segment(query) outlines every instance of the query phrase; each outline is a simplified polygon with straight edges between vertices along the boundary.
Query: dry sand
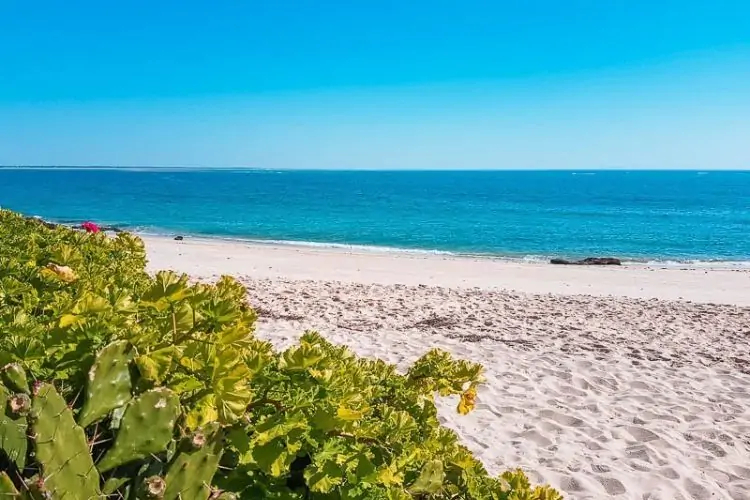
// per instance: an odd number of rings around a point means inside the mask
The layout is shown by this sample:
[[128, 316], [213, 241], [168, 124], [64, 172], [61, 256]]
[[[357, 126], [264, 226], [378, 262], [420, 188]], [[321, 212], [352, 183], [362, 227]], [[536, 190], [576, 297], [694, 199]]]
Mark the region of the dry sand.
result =
[[159, 238], [146, 238], [152, 269], [172, 268], [200, 279], [213, 279], [222, 274], [232, 274], [248, 285], [250, 300], [260, 313], [258, 334], [281, 347], [291, 344], [307, 328], [317, 329], [332, 341], [348, 345], [359, 355], [380, 357], [404, 368], [432, 347], [441, 347], [460, 357], [483, 363], [487, 370], [487, 382], [480, 391], [477, 410], [468, 416], [457, 416], [453, 399], [438, 401], [442, 422], [455, 430], [492, 472], [520, 465], [536, 480], [551, 483], [571, 499], [750, 499], [750, 273], [738, 270], [562, 267], [426, 255], [373, 253], [194, 240], [180, 242]]

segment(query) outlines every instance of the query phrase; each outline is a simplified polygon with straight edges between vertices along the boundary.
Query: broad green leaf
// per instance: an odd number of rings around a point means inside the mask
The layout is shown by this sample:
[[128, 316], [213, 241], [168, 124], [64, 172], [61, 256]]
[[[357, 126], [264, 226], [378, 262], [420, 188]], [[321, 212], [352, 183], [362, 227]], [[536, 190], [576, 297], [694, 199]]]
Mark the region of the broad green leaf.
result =
[[103, 297], [94, 294], [90, 292], [85, 292], [81, 298], [76, 302], [72, 310], [73, 314], [82, 315], [94, 315], [106, 312], [112, 309], [108, 300]]
[[[193, 341], [187, 343], [182, 351], [182, 355], [179, 359], [179, 364], [191, 371], [196, 372], [204, 369], [211, 358], [211, 352], [212, 346], [204, 342], [197, 341]], [[219, 360], [219, 363], [221, 363], [226, 360]], [[215, 367], [218, 371], [218, 366]]]
[[400, 485], [403, 481], [403, 474], [397, 471], [394, 467], [390, 466], [385, 466], [380, 468], [377, 474], [377, 479], [379, 483], [387, 486], [392, 485]]
[[342, 406], [337, 409], [337, 417], [342, 420], [347, 421], [354, 421], [358, 420], [362, 418], [364, 414], [363, 412], [351, 409]]
[[204, 387], [205, 384], [193, 376], [182, 373], [173, 373], [168, 386], [171, 390], [177, 394], [181, 394], [198, 390]]
[[319, 466], [312, 464], [305, 469], [304, 476], [308, 486], [312, 492], [325, 493], [332, 491], [334, 487], [342, 483], [344, 479], [342, 469], [334, 462], [329, 461]]
[[161, 271], [156, 274], [152, 287], [143, 295], [143, 301], [147, 303], [156, 304], [162, 300], [172, 304], [184, 299], [190, 295], [190, 291], [187, 284], [188, 280], [187, 274], [179, 276], [171, 271]]
[[239, 325], [233, 327], [227, 328], [219, 332], [218, 337], [218, 343], [225, 346], [234, 345], [237, 347], [242, 347], [247, 344], [247, 342], [251, 336], [251, 332], [244, 326]]
[[262, 470], [273, 477], [279, 477], [288, 473], [290, 465], [297, 456], [289, 452], [281, 439], [276, 440], [262, 445], [254, 446], [251, 451], [253, 460], [258, 466]]
[[203, 427], [209, 423], [217, 421], [219, 417], [219, 414], [216, 407], [215, 397], [213, 394], [209, 394], [200, 399], [187, 413], [185, 416], [185, 425], [188, 429], [195, 430]]
[[232, 423], [240, 419], [244, 415], [252, 397], [252, 392], [249, 387], [250, 373], [246, 366], [239, 364], [227, 369], [220, 368], [219, 370], [214, 372], [213, 388], [220, 421], [224, 424]]
[[61, 316], [59, 322], [59, 328], [65, 328], [76, 325], [86, 320], [74, 314], [66, 314]]
[[444, 475], [443, 462], [440, 460], [431, 460], [426, 463], [422, 469], [421, 474], [408, 490], [413, 494], [436, 494], [441, 490], [445, 474]]
[[171, 346], [159, 349], [135, 358], [136, 365], [142, 377], [156, 384], [160, 384], [168, 374], [172, 367], [174, 358], [177, 353], [175, 347]]
[[329, 431], [337, 429], [339, 425], [339, 421], [336, 417], [334, 410], [329, 411], [322, 408], [318, 408], [312, 418], [311, 421], [315, 427], [323, 431]]
[[126, 314], [131, 314], [137, 312], [137, 307], [129, 293], [124, 290], [108, 290], [108, 295], [109, 301], [113, 310], [119, 313]]
[[315, 366], [324, 356], [320, 349], [307, 345], [301, 345], [301, 346], [291, 348], [284, 352], [282, 358], [283, 362], [283, 366], [286, 370], [293, 371], [304, 371], [311, 367]]
[[174, 316], [173, 326], [178, 333], [188, 332], [193, 328], [195, 323], [194, 321], [195, 317], [193, 308], [186, 302], [181, 302], [176, 308], [173, 314]]
[[227, 439], [228, 443], [236, 449], [240, 454], [244, 454], [250, 451], [251, 445], [250, 437], [248, 436], [248, 432], [241, 428], [233, 428], [227, 435]]
[[212, 302], [202, 311], [205, 319], [208, 322], [214, 327], [220, 327], [234, 322], [240, 315], [240, 311], [236, 304], [229, 300], [222, 300], [218, 301]]
[[386, 489], [386, 495], [385, 500], [411, 500], [414, 498], [400, 487], [390, 487]]
[[253, 440], [261, 445], [265, 444], [278, 438], [287, 436], [292, 431], [296, 429], [301, 429], [305, 430], [309, 427], [305, 418], [302, 414], [298, 413], [291, 415], [287, 415], [283, 413], [277, 413], [256, 426], [254, 432]]

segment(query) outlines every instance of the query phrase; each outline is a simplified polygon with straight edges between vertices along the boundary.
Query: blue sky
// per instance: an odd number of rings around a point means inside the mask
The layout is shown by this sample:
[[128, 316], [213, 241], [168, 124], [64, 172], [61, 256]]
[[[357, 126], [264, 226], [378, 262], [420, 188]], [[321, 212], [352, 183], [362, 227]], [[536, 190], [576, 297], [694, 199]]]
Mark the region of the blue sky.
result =
[[454, 1], [302, 2], [92, 1], [0, 0], [0, 164], [199, 166], [235, 166], [289, 168], [750, 168], [750, 2], [718, 0], [603, 1], [599, 0]]

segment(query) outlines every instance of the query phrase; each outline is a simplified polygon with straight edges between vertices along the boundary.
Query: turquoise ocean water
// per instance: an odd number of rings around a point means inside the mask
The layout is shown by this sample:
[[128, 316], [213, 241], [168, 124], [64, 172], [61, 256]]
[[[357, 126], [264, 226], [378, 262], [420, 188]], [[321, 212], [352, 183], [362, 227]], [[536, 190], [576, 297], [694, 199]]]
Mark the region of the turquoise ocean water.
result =
[[560, 256], [573, 258], [605, 255], [640, 261], [729, 261], [741, 265], [750, 263], [750, 172], [583, 171], [405, 172], [294, 171], [161, 169], [54, 169], [0, 168], [0, 206], [68, 224], [89, 220], [147, 233], [194, 235], [315, 245], [356, 245], [384, 251], [390, 249], [492, 255], [532, 260]]

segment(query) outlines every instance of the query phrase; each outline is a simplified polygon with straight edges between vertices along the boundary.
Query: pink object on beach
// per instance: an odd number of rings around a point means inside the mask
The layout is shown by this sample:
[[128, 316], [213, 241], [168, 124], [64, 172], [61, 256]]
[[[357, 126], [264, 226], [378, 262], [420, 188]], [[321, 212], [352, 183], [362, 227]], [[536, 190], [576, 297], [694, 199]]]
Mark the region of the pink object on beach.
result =
[[80, 226], [87, 232], [92, 233], [97, 233], [101, 230], [99, 226], [92, 222], [88, 221], [84, 223]]

